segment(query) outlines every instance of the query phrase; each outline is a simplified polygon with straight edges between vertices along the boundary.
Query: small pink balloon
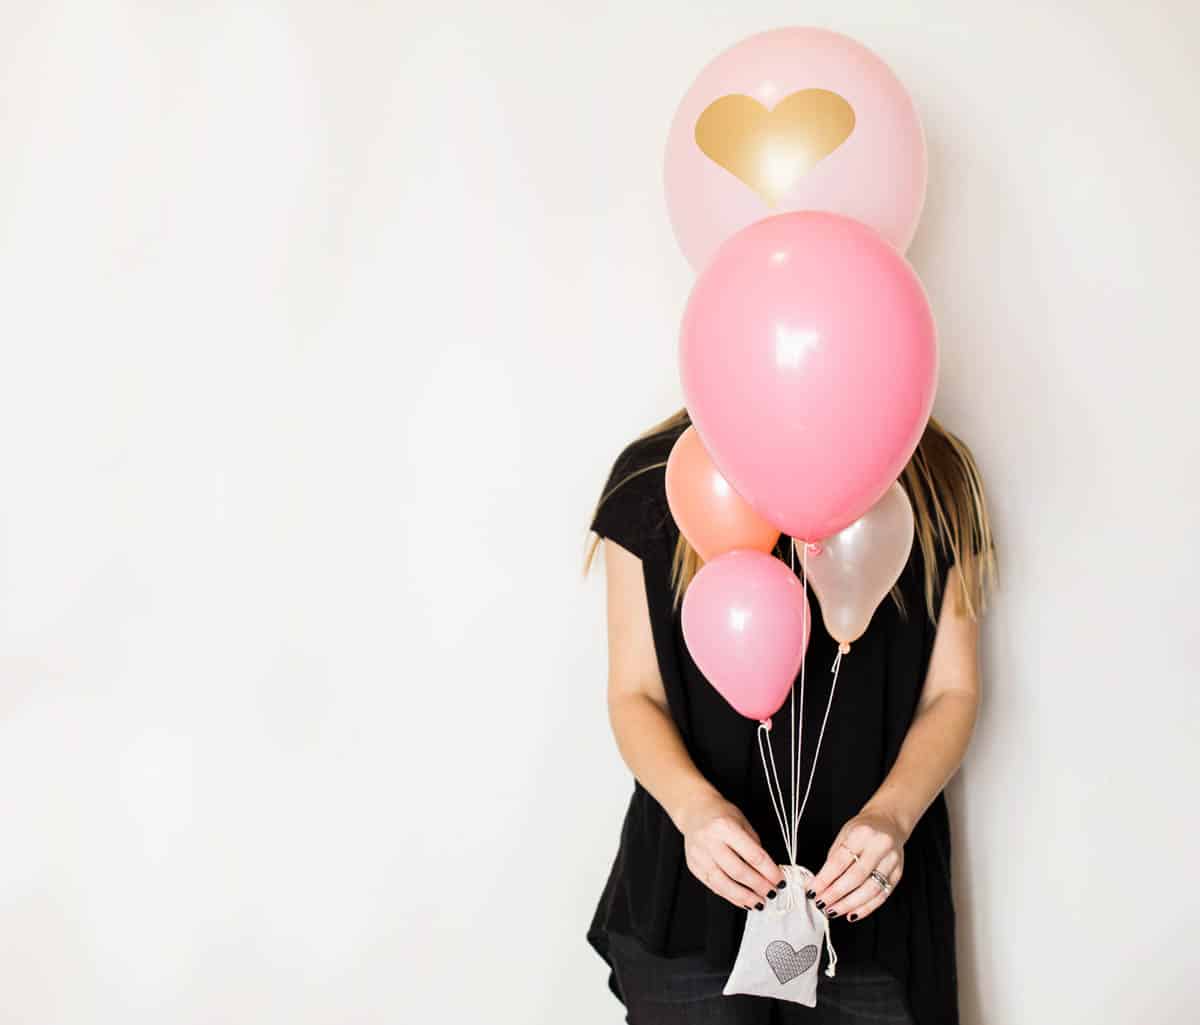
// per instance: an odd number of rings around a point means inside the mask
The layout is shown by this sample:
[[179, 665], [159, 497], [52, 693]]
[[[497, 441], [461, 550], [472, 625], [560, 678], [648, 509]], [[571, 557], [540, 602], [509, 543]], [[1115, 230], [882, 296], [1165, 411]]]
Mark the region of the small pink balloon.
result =
[[718, 246], [734, 233], [765, 216], [806, 208], [840, 213], [872, 226], [903, 253], [914, 235], [924, 202], [927, 179], [927, 158], [924, 134], [916, 108], [900, 80], [877, 55], [850, 37], [821, 28], [786, 27], [753, 35], [720, 54], [703, 69], [684, 97], [671, 124], [665, 158], [665, 191], [672, 225], [685, 256], [697, 271], [706, 266]]
[[899, 578], [909, 559], [914, 538], [914, 518], [911, 504], [902, 485], [895, 481], [877, 503], [854, 523], [821, 542], [816, 552], [809, 551], [805, 557], [808, 579], [818, 599], [827, 631], [838, 642], [847, 645], [857, 640], [866, 630], [874, 613]]
[[937, 381], [938, 355], [934, 322], [922, 285], [904, 258], [872, 229], [852, 219], [829, 213], [797, 212], [765, 218], [729, 239], [695, 283], [684, 314], [679, 350], [682, 387], [692, 423], [721, 475], [765, 518], [790, 536], [816, 542], [848, 526], [865, 513], [897, 479], [920, 441], [931, 411]]
[[801, 667], [811, 629], [811, 614], [802, 583], [778, 558], [754, 550], [734, 550], [706, 563], [691, 581], [683, 598], [681, 614], [682, 631], [690, 654], [706, 678], [738, 713], [756, 720], [768, 719], [782, 706]]

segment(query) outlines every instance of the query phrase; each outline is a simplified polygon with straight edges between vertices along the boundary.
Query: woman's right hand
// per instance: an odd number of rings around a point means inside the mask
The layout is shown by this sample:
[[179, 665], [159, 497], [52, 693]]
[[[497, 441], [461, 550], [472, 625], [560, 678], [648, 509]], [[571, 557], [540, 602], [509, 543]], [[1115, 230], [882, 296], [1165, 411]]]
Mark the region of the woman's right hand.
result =
[[695, 877], [716, 894], [742, 908], [762, 910], [765, 900], [774, 898], [777, 890], [785, 885], [783, 872], [762, 847], [759, 837], [739, 809], [719, 796], [705, 797], [685, 813], [680, 824], [688, 867]]

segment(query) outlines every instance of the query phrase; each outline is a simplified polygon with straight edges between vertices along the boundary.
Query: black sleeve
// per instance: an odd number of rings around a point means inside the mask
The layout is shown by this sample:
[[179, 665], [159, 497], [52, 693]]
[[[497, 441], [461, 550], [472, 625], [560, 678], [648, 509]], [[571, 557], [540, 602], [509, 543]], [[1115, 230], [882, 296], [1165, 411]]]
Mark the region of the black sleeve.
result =
[[590, 528], [597, 534], [615, 542], [643, 561], [651, 551], [659, 552], [669, 541], [670, 516], [665, 494], [665, 463], [674, 439], [658, 437], [634, 441], [623, 450], [614, 462], [600, 496]]

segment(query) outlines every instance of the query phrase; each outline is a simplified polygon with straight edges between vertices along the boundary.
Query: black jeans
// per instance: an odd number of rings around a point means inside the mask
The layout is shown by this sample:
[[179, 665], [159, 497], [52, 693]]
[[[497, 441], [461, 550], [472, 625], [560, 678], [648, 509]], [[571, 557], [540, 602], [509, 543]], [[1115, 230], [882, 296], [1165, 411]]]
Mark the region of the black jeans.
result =
[[903, 988], [894, 977], [875, 964], [859, 965], [840, 963], [834, 978], [819, 974], [816, 1008], [765, 997], [720, 994], [729, 972], [712, 972], [698, 956], [664, 958], [649, 953], [633, 940], [610, 934], [610, 956], [620, 989], [625, 997], [628, 1025], [913, 1025]]

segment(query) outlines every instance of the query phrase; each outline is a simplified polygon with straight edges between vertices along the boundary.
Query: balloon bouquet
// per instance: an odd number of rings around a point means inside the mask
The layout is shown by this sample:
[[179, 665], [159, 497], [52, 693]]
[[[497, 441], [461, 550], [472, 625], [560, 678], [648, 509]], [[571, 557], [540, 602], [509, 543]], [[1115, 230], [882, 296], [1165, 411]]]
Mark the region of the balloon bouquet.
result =
[[[934, 323], [921, 283], [902, 254], [915, 230], [926, 192], [926, 156], [922, 127], [910, 98], [888, 66], [849, 37], [816, 28], [787, 28], [755, 35], [718, 56], [697, 78], [677, 110], [667, 144], [665, 182], [671, 222], [685, 255], [699, 272], [683, 316], [679, 348], [682, 387], [691, 422], [670, 453], [666, 476], [667, 499], [678, 528], [705, 562], [685, 592], [681, 616], [685, 641], [698, 668], [739, 713], [759, 721], [759, 749], [792, 863], [800, 814], [797, 757], [793, 757], [789, 812], [770, 746], [771, 720], [800, 681], [802, 718], [804, 662], [810, 630], [809, 581], [838, 650], [832, 677], [909, 560], [914, 534], [913, 511], [898, 478], [915, 450], [930, 416], [939, 367]], [[791, 568], [771, 554], [782, 531], [790, 537]], [[803, 574], [794, 573], [797, 548]]]

